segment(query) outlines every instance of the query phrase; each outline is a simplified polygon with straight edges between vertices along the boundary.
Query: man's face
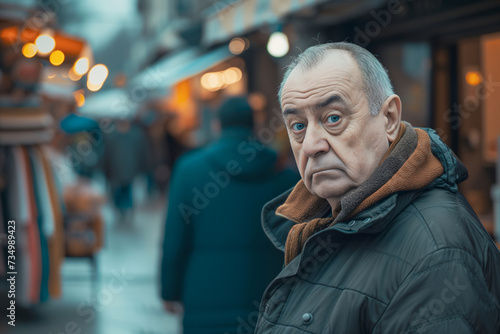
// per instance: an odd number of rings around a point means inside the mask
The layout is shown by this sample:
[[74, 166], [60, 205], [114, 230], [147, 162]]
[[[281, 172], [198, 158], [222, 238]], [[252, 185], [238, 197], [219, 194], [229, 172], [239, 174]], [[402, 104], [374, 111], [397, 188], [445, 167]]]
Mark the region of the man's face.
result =
[[386, 132], [387, 119], [382, 111], [376, 116], [370, 115], [368, 101], [364, 91], [361, 73], [354, 59], [346, 51], [333, 51], [312, 69], [304, 70], [296, 67], [291, 73], [282, 89], [281, 105], [285, 122], [297, 165], [305, 185], [311, 193], [328, 200], [332, 206], [336, 206], [343, 195], [359, 186], [368, 179], [378, 165], [389, 146], [388, 136]]

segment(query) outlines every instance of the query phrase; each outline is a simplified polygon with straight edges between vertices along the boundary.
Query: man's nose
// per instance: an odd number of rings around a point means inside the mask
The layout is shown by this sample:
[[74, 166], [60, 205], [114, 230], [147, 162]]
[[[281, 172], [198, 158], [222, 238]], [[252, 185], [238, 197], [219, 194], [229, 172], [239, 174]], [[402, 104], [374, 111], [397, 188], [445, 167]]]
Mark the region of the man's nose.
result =
[[325, 130], [319, 125], [312, 125], [308, 126], [302, 146], [303, 152], [309, 157], [314, 157], [323, 153], [327, 153], [329, 150], [329, 144], [327, 140], [327, 134]]

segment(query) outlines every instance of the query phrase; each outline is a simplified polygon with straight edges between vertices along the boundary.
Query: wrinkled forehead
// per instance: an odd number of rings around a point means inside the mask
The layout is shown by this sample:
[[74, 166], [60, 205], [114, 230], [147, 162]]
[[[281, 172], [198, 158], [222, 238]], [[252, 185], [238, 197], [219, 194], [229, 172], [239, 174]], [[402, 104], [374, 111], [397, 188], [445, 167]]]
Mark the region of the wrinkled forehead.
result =
[[319, 61], [311, 66], [304, 66], [301, 62], [291, 71], [282, 88], [280, 102], [281, 106], [292, 98], [307, 98], [308, 94], [319, 90], [340, 89], [344, 89], [346, 94], [351, 93], [355, 90], [363, 90], [364, 85], [358, 64], [348, 51], [341, 50], [332, 50]]

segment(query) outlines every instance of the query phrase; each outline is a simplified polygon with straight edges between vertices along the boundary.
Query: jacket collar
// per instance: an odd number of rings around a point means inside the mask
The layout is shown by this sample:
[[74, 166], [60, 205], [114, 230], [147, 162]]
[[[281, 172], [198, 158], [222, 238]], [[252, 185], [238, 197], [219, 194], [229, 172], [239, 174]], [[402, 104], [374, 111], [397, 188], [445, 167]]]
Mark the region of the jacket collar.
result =
[[[368, 188], [370, 182], [380, 184], [380, 179], [384, 181], [378, 189], [370, 195], [364, 197], [357, 194], [348, 194], [340, 201], [343, 208], [352, 208], [347, 214], [340, 211], [331, 227], [325, 230], [334, 229], [346, 233], [378, 233], [391, 221], [390, 217], [397, 214], [405, 207], [423, 190], [434, 187], [446, 188], [452, 191], [457, 191], [457, 183], [467, 179], [467, 172], [464, 166], [441, 140], [433, 130], [427, 129], [413, 129], [407, 122], [405, 134], [400, 141], [387, 156], [369, 179], [355, 191], [359, 191]], [[331, 213], [331, 209], [327, 201], [309, 193], [301, 180], [296, 186], [266, 204], [263, 209], [262, 216], [263, 229], [274, 244], [279, 249], [284, 250], [288, 233], [294, 224], [308, 221], [315, 218], [326, 217]], [[415, 177], [415, 171], [420, 172], [420, 178]], [[389, 177], [385, 174], [391, 169]], [[411, 141], [416, 145], [411, 147]]]

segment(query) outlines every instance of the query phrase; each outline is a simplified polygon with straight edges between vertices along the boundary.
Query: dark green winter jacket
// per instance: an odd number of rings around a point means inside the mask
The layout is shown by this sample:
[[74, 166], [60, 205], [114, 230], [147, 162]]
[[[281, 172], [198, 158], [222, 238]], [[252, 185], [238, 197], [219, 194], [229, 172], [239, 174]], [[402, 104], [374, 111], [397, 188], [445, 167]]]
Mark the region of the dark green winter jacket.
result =
[[276, 169], [277, 155], [256, 141], [249, 128], [225, 128], [220, 139], [207, 147], [193, 151], [181, 157], [174, 167], [169, 194], [168, 211], [165, 227], [161, 273], [161, 291], [163, 299], [169, 301], [181, 301], [185, 308], [183, 324], [185, 334], [204, 333], [222, 334], [252, 333], [256, 324], [260, 299], [268, 283], [275, 277], [282, 267], [282, 255], [267, 238], [261, 227], [261, 209], [266, 202], [293, 186], [300, 178], [291, 170], [280, 171]]
[[[427, 140], [430, 159], [438, 158], [444, 172], [427, 185], [419, 189], [400, 191], [396, 190], [352, 216], [339, 215], [333, 225], [314, 234], [307, 240], [300, 254], [293, 259], [269, 285], [262, 299], [256, 333], [445, 333], [500, 333], [500, 253], [464, 197], [458, 192], [457, 183], [467, 178], [465, 168], [432, 130], [420, 131], [417, 142], [423, 138]], [[277, 209], [290, 200], [292, 190], [267, 203], [263, 211], [263, 228], [277, 248], [284, 251], [288, 232], [293, 225], [315, 217], [310, 216], [297, 222], [297, 217], [280, 217], [275, 214]], [[415, 138], [415, 130], [408, 125], [402, 140], [411, 148], [409, 153], [398, 151], [399, 142], [391, 154], [379, 166], [367, 182], [376, 184], [378, 179], [387, 177], [387, 170], [394, 167], [394, 161], [400, 160], [399, 170], [407, 169], [404, 179], [411, 185], [413, 176], [407, 170], [413, 170], [416, 178], [427, 172], [419, 169], [418, 165], [407, 167], [418, 153], [409, 136]], [[300, 211], [307, 212], [311, 203], [302, 199], [299, 204]], [[329, 213], [317, 212], [316, 217], [324, 217]], [[342, 200], [342, 206], [350, 206], [349, 201]], [[397, 187], [405, 189], [404, 182]]]

